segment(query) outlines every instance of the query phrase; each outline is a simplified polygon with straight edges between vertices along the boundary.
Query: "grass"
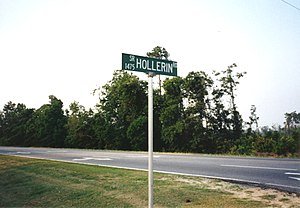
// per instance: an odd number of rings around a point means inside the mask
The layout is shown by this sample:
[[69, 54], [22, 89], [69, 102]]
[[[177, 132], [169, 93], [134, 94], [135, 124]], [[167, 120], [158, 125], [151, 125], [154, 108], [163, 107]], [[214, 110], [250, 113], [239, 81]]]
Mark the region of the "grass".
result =
[[274, 195], [269, 194], [261, 197], [264, 199], [269, 200], [273, 200], [277, 197]]
[[[147, 207], [148, 193], [146, 172], [117, 169], [68, 163], [32, 159], [0, 155], [0, 207]], [[155, 174], [154, 189], [154, 199], [155, 207], [203, 207], [207, 208], [212, 207], [246, 207], [253, 208], [266, 207], [267, 205], [262, 202], [235, 198], [231, 193], [224, 190], [215, 190], [205, 186], [195, 183], [194, 184], [183, 182], [190, 179], [200, 183], [200, 178], [196, 179], [187, 177], [162, 174]]]

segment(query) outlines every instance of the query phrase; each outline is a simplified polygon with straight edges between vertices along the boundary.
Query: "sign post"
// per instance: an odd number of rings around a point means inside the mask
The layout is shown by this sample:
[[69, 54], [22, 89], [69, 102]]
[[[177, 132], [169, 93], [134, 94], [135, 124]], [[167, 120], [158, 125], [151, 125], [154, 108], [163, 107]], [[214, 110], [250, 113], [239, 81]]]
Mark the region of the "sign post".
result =
[[148, 76], [148, 207], [151, 208], [153, 207], [153, 78], [154, 74], [153, 73], [149, 73]]
[[177, 62], [173, 61], [145, 57], [129, 54], [122, 53], [122, 69], [125, 70], [143, 72], [148, 74], [148, 208], [152, 208], [154, 203], [153, 202], [153, 170], [153, 78], [155, 74], [159, 74], [171, 76], [177, 76]]

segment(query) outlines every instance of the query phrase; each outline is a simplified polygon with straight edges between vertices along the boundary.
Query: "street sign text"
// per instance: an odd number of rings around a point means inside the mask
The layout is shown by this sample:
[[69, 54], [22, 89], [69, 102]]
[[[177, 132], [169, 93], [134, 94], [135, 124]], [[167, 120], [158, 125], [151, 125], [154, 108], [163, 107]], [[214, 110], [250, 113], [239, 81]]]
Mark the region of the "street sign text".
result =
[[162, 75], [177, 76], [177, 62], [173, 61], [152, 58], [140, 56], [129, 54], [122, 53], [122, 69], [126, 70], [143, 72], [147, 73], [162, 74]]

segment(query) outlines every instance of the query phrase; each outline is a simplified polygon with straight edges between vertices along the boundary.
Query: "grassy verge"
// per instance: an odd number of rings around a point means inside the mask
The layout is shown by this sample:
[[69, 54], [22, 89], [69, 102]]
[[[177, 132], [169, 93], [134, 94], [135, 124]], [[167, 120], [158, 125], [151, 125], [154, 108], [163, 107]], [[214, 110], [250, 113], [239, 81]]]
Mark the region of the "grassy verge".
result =
[[[147, 207], [147, 173], [143, 172], [100, 167], [31, 159], [0, 155], [0, 207]], [[173, 176], [162, 174], [155, 174], [155, 182], [154, 195], [155, 207], [251, 207], [265, 207], [270, 206], [270, 200], [274, 201], [275, 194], [260, 197], [260, 200], [249, 197], [256, 190], [249, 190], [239, 185], [234, 185], [216, 180], [212, 180], [179, 176]], [[285, 195], [281, 202], [286, 204], [293, 201], [290, 197], [298, 197]], [[236, 192], [240, 193], [244, 189], [245, 196], [239, 197]]]

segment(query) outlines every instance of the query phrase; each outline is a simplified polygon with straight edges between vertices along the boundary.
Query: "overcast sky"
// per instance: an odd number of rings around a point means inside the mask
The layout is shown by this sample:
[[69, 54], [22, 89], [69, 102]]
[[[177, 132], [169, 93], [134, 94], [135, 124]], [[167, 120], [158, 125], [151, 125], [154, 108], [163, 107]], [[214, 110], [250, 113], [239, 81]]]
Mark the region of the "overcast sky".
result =
[[[66, 108], [74, 100], [87, 107], [93, 107], [98, 99], [91, 94], [94, 89], [103, 85], [112, 78], [113, 71], [121, 68], [121, 52], [144, 56], [156, 46], [166, 47], [170, 54], [170, 59], [178, 61], [178, 76], [186, 76], [188, 72], [202, 70], [210, 74], [212, 70], [223, 70], [233, 63], [237, 63], [237, 72], [247, 71], [247, 75], [242, 79], [237, 92], [238, 109], [242, 114], [244, 120], [248, 120], [251, 105], [256, 105], [260, 126], [278, 124], [283, 124], [285, 112], [300, 111], [300, 9], [300, 0], [285, 0], [298, 8], [291, 6], [281, 0], [186, 0], [182, 1], [170, 0], [112, 0], [106, 1], [94, 0], [0, 0], [0, 110], [9, 101], [24, 103], [28, 108], [38, 108], [49, 101], [48, 96], [54, 95], [63, 101]], [[145, 74], [134, 73], [143, 79], [147, 80]]]

